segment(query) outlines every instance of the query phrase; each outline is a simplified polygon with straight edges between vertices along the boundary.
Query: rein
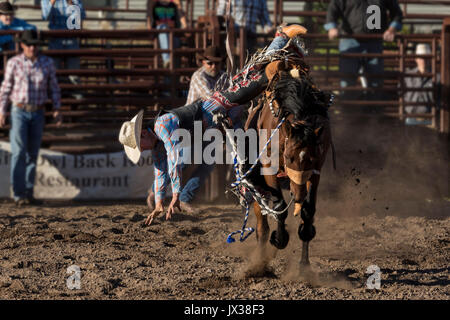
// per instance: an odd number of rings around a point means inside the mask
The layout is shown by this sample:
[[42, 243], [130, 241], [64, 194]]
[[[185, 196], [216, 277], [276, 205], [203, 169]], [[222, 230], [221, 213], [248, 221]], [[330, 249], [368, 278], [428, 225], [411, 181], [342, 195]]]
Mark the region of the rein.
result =
[[[229, 234], [226, 241], [229, 243], [235, 242], [234, 235], [240, 233], [240, 242], [244, 241], [254, 232], [254, 228], [247, 228], [246, 226], [250, 209], [249, 206], [254, 199], [260, 206], [264, 215], [269, 214], [276, 220], [278, 221], [278, 216], [284, 213], [289, 208], [293, 201], [294, 197], [292, 197], [286, 208], [281, 211], [276, 211], [271, 208], [262, 195], [251, 182], [247, 180], [247, 176], [253, 171], [260, 161], [262, 156], [266, 150], [273, 137], [287, 118], [283, 117], [277, 126], [273, 131], [270, 137], [266, 143], [263, 149], [258, 156], [254, 164], [244, 174], [242, 166], [244, 162], [238, 155], [237, 146], [227, 129], [231, 127], [225, 119], [224, 115], [219, 113], [214, 116], [213, 120], [216, 124], [220, 124], [224, 129], [228, 139], [233, 148], [233, 164], [236, 176], [236, 181], [231, 184], [231, 192], [239, 198], [241, 206], [245, 209], [245, 213], [244, 222], [241, 230], [238, 230]], [[245, 193], [248, 191], [250, 196]], [[249, 232], [246, 235], [245, 232]]]

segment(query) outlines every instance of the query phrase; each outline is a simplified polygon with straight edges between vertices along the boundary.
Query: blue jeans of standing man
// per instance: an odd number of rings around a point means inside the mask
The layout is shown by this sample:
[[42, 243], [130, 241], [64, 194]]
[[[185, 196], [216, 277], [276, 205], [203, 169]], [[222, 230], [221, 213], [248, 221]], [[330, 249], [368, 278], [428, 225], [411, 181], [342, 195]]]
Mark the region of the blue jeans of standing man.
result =
[[[74, 38], [67, 38], [69, 39], [62, 38], [50, 39], [48, 47], [51, 50], [75, 50], [80, 48], [78, 39]], [[55, 65], [55, 69], [80, 69], [80, 57], [74, 56], [55, 56], [53, 58]], [[70, 75], [67, 77], [59, 77], [61, 82], [79, 84], [79, 76]]]
[[13, 105], [11, 109], [11, 128], [10, 132], [11, 154], [11, 182], [14, 196], [14, 200], [29, 198], [33, 197], [33, 190], [35, 181], [36, 165], [37, 158], [41, 143], [44, 124], [45, 120], [44, 115], [44, 110], [40, 110], [33, 112], [28, 112], [18, 107]]
[[[343, 88], [356, 85], [358, 74], [361, 67], [363, 68], [363, 72], [371, 74], [382, 74], [384, 70], [384, 62], [382, 58], [357, 58], [341, 57], [339, 62], [340, 72], [353, 74], [355, 76], [347, 76], [343, 77], [340, 83]], [[383, 40], [358, 41], [357, 39], [345, 38], [339, 41], [339, 49], [340, 53], [382, 53], [383, 49]], [[373, 88], [382, 86], [382, 78], [368, 77], [368, 87]], [[357, 98], [352, 92], [346, 91], [344, 95], [346, 99], [352, 99], [352, 97]]]
[[[161, 49], [169, 50], [170, 40], [169, 33], [159, 33], [158, 35], [159, 45]], [[162, 59], [165, 66], [167, 66], [170, 62], [170, 53], [162, 53]], [[176, 48], [180, 47], [180, 42], [179, 38], [174, 36], [174, 44], [173, 48]], [[168, 27], [166, 24], [162, 24], [155, 27], [159, 30], [168, 29]]]

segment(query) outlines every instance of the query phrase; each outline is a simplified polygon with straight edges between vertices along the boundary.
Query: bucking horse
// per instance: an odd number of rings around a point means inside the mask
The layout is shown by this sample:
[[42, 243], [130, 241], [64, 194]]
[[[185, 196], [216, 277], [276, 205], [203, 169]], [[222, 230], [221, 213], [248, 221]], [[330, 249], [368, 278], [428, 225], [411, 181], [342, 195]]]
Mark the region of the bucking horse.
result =
[[[300, 215], [302, 220], [298, 228], [298, 235], [303, 243], [302, 253], [300, 264], [309, 266], [309, 243], [315, 236], [314, 220], [321, 170], [331, 146], [333, 151], [333, 164], [335, 168], [335, 160], [328, 109], [332, 102], [332, 95], [319, 90], [310, 76], [310, 69], [304, 59], [306, 52], [301, 35], [307, 31], [299, 25], [289, 27], [279, 28], [278, 36], [271, 44], [283, 41], [283, 34], [287, 43], [279, 50], [273, 50], [269, 47], [254, 55], [239, 74], [233, 78], [233, 85], [224, 96], [229, 100], [238, 103], [251, 96], [262, 94], [256, 106], [249, 109], [249, 114], [244, 130], [257, 129], [258, 134], [261, 129], [271, 132], [279, 130], [278, 148], [279, 156], [276, 165], [279, 169], [274, 175], [260, 175], [260, 167], [273, 167], [273, 163], [260, 164], [261, 162], [251, 165], [246, 161], [234, 164], [238, 178], [233, 192], [239, 196], [243, 205], [247, 206], [247, 216], [249, 203], [254, 200], [253, 208], [257, 219], [256, 233], [259, 246], [263, 248], [268, 241], [278, 249], [283, 249], [288, 245], [289, 237], [285, 223], [290, 205], [294, 205], [294, 216]], [[277, 227], [269, 237], [268, 214], [277, 220]], [[289, 189], [292, 197], [288, 204], [283, 197], [282, 189]], [[274, 141], [266, 144], [267, 154], [270, 158]], [[245, 229], [245, 222], [241, 234], [241, 242]], [[236, 92], [245, 98], [236, 97]]]

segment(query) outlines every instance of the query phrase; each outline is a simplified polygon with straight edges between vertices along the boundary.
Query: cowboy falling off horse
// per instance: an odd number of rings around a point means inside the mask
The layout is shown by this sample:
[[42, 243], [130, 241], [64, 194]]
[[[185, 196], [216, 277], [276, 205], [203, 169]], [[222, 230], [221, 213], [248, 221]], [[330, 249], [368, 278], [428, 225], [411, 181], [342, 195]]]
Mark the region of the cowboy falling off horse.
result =
[[[194, 103], [167, 111], [161, 111], [155, 119], [143, 126], [143, 109], [130, 121], [123, 123], [119, 135], [119, 141], [124, 145], [125, 153], [132, 162], [137, 163], [143, 150], [151, 150], [154, 163], [154, 178], [155, 207], [144, 223], [150, 225], [155, 217], [164, 212], [163, 201], [169, 181], [171, 185], [172, 198], [166, 213], [166, 220], [170, 219], [176, 208], [180, 210], [181, 166], [175, 131], [179, 129], [192, 130], [195, 121], [202, 121], [207, 128], [231, 129], [227, 113], [230, 109], [246, 103], [261, 95], [258, 105], [249, 109], [249, 115], [243, 130], [259, 129], [277, 133], [278, 141], [271, 141], [265, 145], [268, 156], [273, 152], [278, 152], [278, 172], [261, 175], [261, 169], [273, 167], [272, 163], [257, 162], [253, 164], [248, 163], [248, 159], [239, 158], [235, 152], [235, 169], [237, 181], [232, 185], [232, 190], [239, 198], [247, 212], [243, 228], [239, 230], [241, 242], [252, 232], [253, 228], [245, 228], [250, 203], [252, 202], [257, 221], [256, 232], [259, 245], [263, 248], [269, 239], [268, 213], [277, 220], [277, 229], [270, 235], [270, 243], [280, 250], [287, 246], [289, 239], [285, 226], [289, 206], [294, 202], [294, 215], [303, 218], [298, 230], [299, 237], [303, 242], [301, 264], [309, 265], [308, 243], [314, 238], [316, 232], [313, 223], [321, 168], [324, 163], [328, 149], [332, 144], [328, 109], [332, 101], [332, 96], [321, 91], [315, 86], [309, 75], [309, 67], [305, 62], [306, 51], [302, 37], [307, 31], [303, 26], [295, 24], [288, 26], [279, 26], [271, 44], [253, 55], [245, 66], [231, 80], [227, 90], [218, 90], [208, 99], [195, 101]], [[292, 197], [288, 205], [283, 197], [281, 189], [289, 189]]]

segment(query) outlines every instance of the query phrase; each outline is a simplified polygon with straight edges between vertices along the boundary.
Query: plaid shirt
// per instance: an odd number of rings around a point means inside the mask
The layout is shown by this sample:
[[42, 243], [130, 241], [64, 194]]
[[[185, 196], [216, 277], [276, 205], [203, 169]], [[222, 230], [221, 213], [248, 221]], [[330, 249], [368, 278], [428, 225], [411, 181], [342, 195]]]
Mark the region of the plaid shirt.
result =
[[48, 99], [48, 88], [51, 92], [54, 109], [59, 109], [60, 105], [60, 90], [56, 76], [56, 71], [52, 58], [40, 54], [34, 63], [22, 53], [10, 59], [7, 64], [4, 79], [0, 89], [0, 114], [6, 113], [9, 98], [15, 104], [22, 103], [34, 105], [43, 105]]
[[[174, 139], [173, 134], [175, 130], [180, 128], [179, 121], [176, 115], [171, 113], [167, 113], [155, 119], [154, 132], [160, 141], [152, 151], [152, 155], [154, 166], [154, 183], [155, 201], [159, 201], [165, 198], [165, 191], [169, 182], [172, 184], [172, 193], [181, 193], [181, 172], [183, 164], [180, 160], [182, 149], [178, 148], [179, 141]], [[210, 98], [203, 102], [202, 109], [204, 123], [204, 127], [211, 127], [216, 126], [212, 120], [212, 112], [218, 109], [226, 110], [223, 105], [217, 103], [217, 99]]]
[[152, 152], [152, 154], [154, 165], [154, 183], [155, 201], [158, 202], [165, 198], [165, 191], [169, 181], [172, 183], [172, 193], [181, 193], [181, 168], [182, 164], [179, 160], [179, 157], [177, 145], [178, 141], [174, 140], [172, 136], [173, 132], [180, 127], [178, 118], [173, 113], [166, 113], [155, 120], [154, 131], [160, 141]]
[[[67, 21], [70, 15], [68, 14], [67, 9], [69, 6], [66, 0], [56, 0], [55, 4], [52, 6], [49, 0], [41, 0], [42, 16], [44, 20], [48, 20], [49, 22], [48, 28], [52, 30], [64, 29], [68, 29], [67, 26]], [[81, 15], [81, 19], [86, 18], [86, 14], [83, 6], [81, 0], [72, 0], [72, 5], [80, 6]]]
[[225, 72], [221, 71], [216, 77], [212, 77], [205, 72], [205, 67], [202, 67], [193, 73], [190, 83], [189, 91], [187, 99], [186, 104], [190, 104], [199, 99], [207, 100], [214, 92], [215, 87], [217, 82], [223, 74]]
[[[243, 26], [249, 31], [256, 34], [256, 28], [258, 21], [263, 28], [267, 26], [271, 27], [272, 25], [269, 16], [266, 0], [231, 0], [231, 15], [237, 27]], [[217, 15], [221, 16], [225, 16], [227, 13], [227, 4], [228, 0], [219, 0], [217, 7]]]

